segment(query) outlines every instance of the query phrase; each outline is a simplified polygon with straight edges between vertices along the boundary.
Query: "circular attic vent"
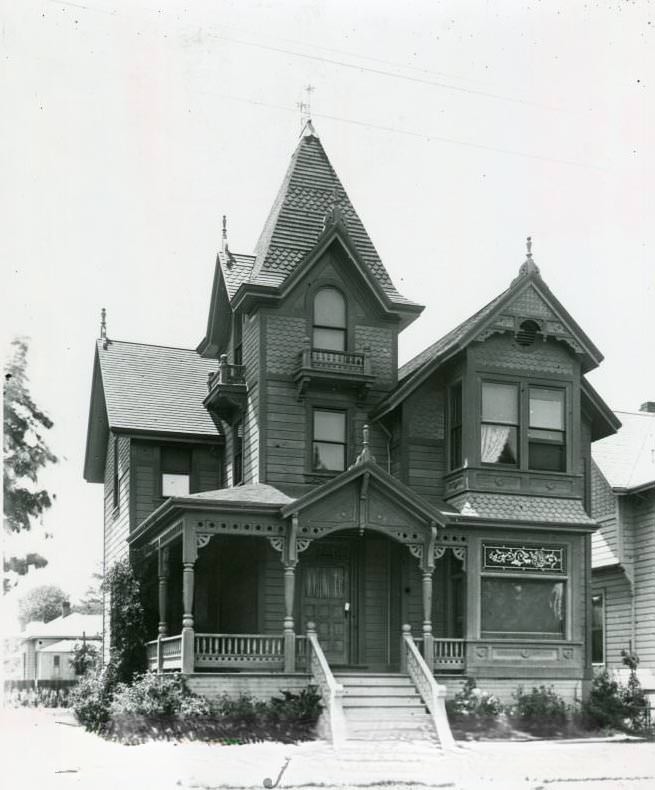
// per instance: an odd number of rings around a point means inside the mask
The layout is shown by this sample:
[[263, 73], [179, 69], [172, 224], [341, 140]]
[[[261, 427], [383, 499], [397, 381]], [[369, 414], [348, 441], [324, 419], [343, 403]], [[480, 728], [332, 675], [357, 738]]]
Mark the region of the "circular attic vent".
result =
[[540, 329], [539, 325], [535, 321], [527, 320], [521, 323], [518, 331], [516, 334], [516, 342], [520, 345], [526, 347], [531, 345], [535, 342], [536, 336]]

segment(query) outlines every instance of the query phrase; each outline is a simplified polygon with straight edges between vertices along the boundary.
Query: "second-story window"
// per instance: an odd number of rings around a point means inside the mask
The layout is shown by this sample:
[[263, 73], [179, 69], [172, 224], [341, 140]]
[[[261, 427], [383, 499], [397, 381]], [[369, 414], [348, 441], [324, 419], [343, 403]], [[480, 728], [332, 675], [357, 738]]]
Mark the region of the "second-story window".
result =
[[519, 394], [518, 385], [493, 382], [482, 382], [481, 463], [512, 465], [517, 466], [519, 459], [519, 446], [518, 442], [519, 424]]
[[118, 436], [113, 435], [112, 441], [113, 461], [113, 507], [115, 511], [119, 509], [120, 503], [120, 485], [119, 462], [120, 458], [119, 453], [119, 441]]
[[530, 386], [529, 391], [529, 414], [528, 447], [529, 468], [534, 470], [555, 471], [566, 471], [565, 412], [565, 395], [564, 390]]
[[312, 469], [316, 471], [345, 471], [346, 459], [346, 412], [340, 411], [314, 409], [313, 416]]
[[171, 446], [161, 448], [161, 489], [163, 497], [179, 497], [188, 496], [190, 492], [191, 455], [189, 449]]
[[332, 287], [327, 287], [319, 290], [314, 297], [313, 324], [313, 347], [317, 349], [339, 351], [346, 351], [346, 310], [345, 299], [340, 291]]
[[233, 363], [236, 365], [242, 365], [242, 329], [243, 319], [241, 313], [237, 312], [233, 318]]

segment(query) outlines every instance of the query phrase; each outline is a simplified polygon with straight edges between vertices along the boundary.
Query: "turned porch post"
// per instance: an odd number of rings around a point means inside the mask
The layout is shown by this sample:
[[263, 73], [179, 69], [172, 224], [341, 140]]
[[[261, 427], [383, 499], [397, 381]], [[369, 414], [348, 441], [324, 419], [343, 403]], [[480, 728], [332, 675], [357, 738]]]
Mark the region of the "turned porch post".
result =
[[168, 635], [168, 623], [167, 619], [168, 601], [169, 554], [169, 548], [166, 546], [158, 548], [158, 580], [159, 584], [158, 591], [158, 602], [159, 616], [158, 633], [160, 637], [164, 637]]
[[187, 674], [193, 673], [195, 668], [194, 621], [193, 611], [194, 597], [194, 567], [197, 556], [197, 547], [195, 530], [192, 525], [185, 523], [183, 529], [182, 561], [183, 565], [183, 588], [182, 649], [182, 673]]
[[295, 672], [295, 654], [296, 650], [295, 643], [294, 607], [295, 599], [295, 570], [297, 563], [297, 555], [296, 540], [298, 529], [298, 515], [293, 513], [285, 542], [282, 558], [284, 569], [284, 590], [285, 612], [283, 629], [284, 647], [284, 672]]
[[432, 626], [433, 580], [433, 575], [435, 567], [435, 551], [437, 532], [436, 524], [432, 522], [424, 544], [422, 561], [421, 565], [422, 575], [423, 621], [422, 629], [423, 635], [423, 655], [426, 662], [432, 672], [434, 668], [434, 652]]

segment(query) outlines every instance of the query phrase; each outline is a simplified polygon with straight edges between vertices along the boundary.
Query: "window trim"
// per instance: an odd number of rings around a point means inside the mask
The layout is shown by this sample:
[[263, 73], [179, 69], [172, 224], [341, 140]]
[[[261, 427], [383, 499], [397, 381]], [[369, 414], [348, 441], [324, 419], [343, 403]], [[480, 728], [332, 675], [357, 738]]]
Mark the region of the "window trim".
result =
[[120, 458], [119, 437], [116, 433], [112, 434], [113, 440], [112, 450], [113, 454], [113, 467], [112, 484], [113, 488], [112, 493], [112, 505], [113, 515], [116, 516], [120, 511], [120, 481], [119, 464]]
[[[491, 378], [485, 378], [481, 380], [480, 393], [480, 406], [479, 415], [480, 437], [479, 449], [480, 455], [480, 463], [486, 466], [497, 468], [501, 468], [520, 469], [522, 461], [524, 455], [522, 445], [522, 410], [521, 406], [522, 398], [521, 386], [520, 382], [505, 380], [498, 380]], [[511, 462], [486, 462], [482, 461], [482, 425], [497, 426], [502, 426], [516, 429], [516, 446], [517, 460], [515, 463]], [[485, 384], [495, 384], [507, 387], [513, 386], [516, 392], [517, 418], [517, 422], [493, 422], [483, 420], [483, 393]]]
[[[572, 446], [574, 439], [574, 426], [571, 418], [572, 398], [572, 383], [570, 379], [545, 379], [541, 377], [525, 377], [479, 372], [478, 377], [477, 440], [477, 458], [480, 466], [485, 469], [510, 470], [541, 474], [572, 474]], [[485, 383], [516, 384], [518, 391], [518, 407], [517, 444], [518, 460], [517, 464], [482, 462], [482, 422], [482, 390]], [[563, 468], [559, 470], [540, 469], [531, 467], [529, 455], [530, 407], [530, 389], [559, 390], [563, 392]]]
[[[239, 419], [232, 425], [232, 486], [236, 487], [244, 484], [244, 468], [243, 464], [244, 446], [244, 423], [243, 419]], [[239, 475], [235, 474], [238, 468]], [[239, 431], [242, 434], [239, 436]]]
[[[464, 385], [463, 378], [460, 377], [451, 383], [448, 388], [448, 402], [447, 406], [448, 432], [448, 472], [462, 467], [464, 458], [463, 445], [463, 402]], [[459, 420], [455, 425], [453, 417], [453, 412], [454, 392], [459, 389]], [[454, 456], [453, 445], [453, 432], [459, 428], [459, 462]]]

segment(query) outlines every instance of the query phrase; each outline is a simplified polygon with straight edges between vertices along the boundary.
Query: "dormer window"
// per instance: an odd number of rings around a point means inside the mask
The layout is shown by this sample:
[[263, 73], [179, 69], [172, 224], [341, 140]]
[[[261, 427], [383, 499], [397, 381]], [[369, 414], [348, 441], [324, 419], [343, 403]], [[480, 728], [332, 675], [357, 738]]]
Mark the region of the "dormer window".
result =
[[314, 296], [313, 325], [313, 348], [322, 350], [341, 351], [346, 351], [346, 306], [344, 297], [340, 291], [332, 287], [327, 287], [319, 290]]

